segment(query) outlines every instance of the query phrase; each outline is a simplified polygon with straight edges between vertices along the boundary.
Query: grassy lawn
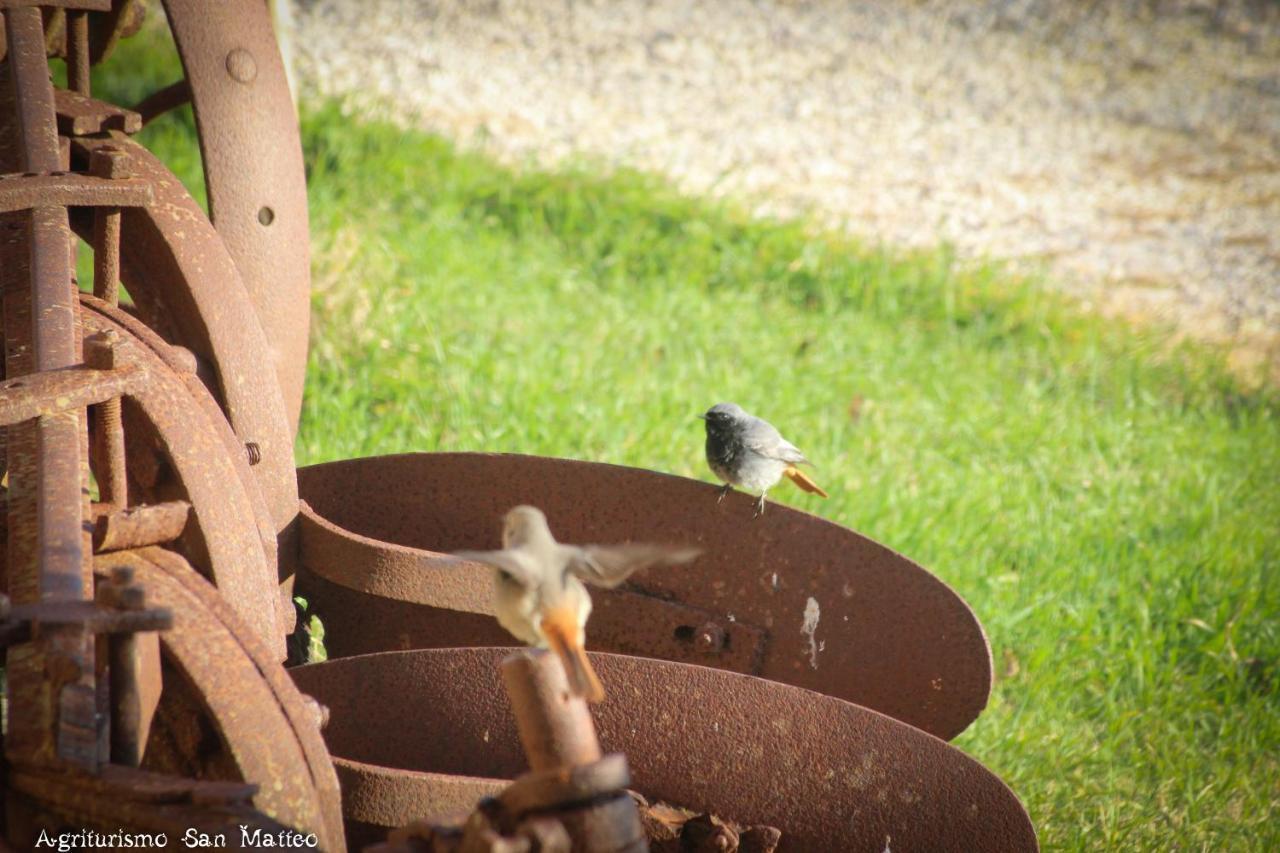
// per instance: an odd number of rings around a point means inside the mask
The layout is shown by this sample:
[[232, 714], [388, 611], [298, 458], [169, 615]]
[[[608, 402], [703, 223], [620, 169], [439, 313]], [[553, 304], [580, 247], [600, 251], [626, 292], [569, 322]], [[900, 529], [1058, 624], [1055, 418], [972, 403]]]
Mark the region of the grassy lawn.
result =
[[[966, 598], [987, 627], [1000, 676], [989, 709], [955, 743], [1003, 777], [1024, 800], [1046, 849], [1280, 850], [1280, 399], [1274, 391], [1244, 389], [1209, 351], [1179, 347], [1087, 315], [994, 267], [964, 268], [945, 249], [917, 255], [878, 250], [795, 223], [755, 222], [730, 206], [681, 197], [655, 179], [592, 169], [513, 171], [435, 138], [376, 122], [352, 123], [332, 104], [307, 104], [303, 121], [315, 256], [313, 335], [298, 463], [415, 450], [516, 451], [606, 461], [711, 479], [702, 459], [702, 427], [693, 414], [728, 399], [773, 420], [816, 461], [827, 502], [781, 487], [775, 497], [861, 531], [922, 562]], [[137, 38], [126, 49], [146, 61], [130, 78], [101, 76], [98, 91], [127, 102], [177, 74], [151, 43]], [[192, 187], [199, 182], [189, 117], [178, 113], [142, 134]]]

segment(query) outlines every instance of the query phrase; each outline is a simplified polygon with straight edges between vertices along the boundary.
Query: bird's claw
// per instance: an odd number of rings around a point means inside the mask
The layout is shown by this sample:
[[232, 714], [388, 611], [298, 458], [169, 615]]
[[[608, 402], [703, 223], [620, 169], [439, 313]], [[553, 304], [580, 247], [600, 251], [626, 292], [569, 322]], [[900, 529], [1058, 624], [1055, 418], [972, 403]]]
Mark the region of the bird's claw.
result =
[[726, 484], [720, 488], [718, 497], [717, 502], [718, 506], [722, 502], [725, 496], [730, 492], [732, 488], [731, 484]]
[[763, 515], [765, 508], [765, 496], [762, 494], [756, 504], [756, 509], [753, 515], [753, 518], [757, 518]]

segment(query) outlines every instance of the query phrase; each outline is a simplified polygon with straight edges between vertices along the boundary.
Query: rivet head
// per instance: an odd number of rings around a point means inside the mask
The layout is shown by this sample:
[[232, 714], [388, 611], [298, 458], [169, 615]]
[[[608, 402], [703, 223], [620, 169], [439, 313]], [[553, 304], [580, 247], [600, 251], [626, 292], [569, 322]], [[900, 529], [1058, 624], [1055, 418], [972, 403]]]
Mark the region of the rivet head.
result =
[[252, 82], [256, 77], [257, 71], [256, 62], [251, 54], [243, 48], [236, 48], [227, 55], [226, 62], [226, 67], [229, 74], [236, 81], [245, 84]]
[[722, 626], [712, 622], [708, 622], [699, 628], [695, 635], [695, 641], [698, 648], [701, 652], [711, 654], [718, 653], [723, 650], [726, 640], [726, 634]]

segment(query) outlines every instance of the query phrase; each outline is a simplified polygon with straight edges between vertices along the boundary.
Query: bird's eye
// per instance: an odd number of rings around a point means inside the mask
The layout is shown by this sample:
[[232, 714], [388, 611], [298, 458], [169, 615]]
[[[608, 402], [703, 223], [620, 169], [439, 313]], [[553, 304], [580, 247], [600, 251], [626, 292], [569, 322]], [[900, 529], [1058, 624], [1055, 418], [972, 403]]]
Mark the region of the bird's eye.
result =
[[501, 581], [505, 583], [515, 583], [515, 577], [509, 572], [500, 568], [498, 574]]

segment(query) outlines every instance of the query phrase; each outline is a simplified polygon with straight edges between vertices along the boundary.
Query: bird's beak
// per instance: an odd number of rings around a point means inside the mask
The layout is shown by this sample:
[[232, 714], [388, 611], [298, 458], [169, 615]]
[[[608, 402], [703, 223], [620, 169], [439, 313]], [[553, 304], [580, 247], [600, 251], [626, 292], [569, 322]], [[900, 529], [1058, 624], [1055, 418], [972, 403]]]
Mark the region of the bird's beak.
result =
[[697, 414], [695, 417], [702, 420], [707, 420], [707, 416], [704, 414]]

